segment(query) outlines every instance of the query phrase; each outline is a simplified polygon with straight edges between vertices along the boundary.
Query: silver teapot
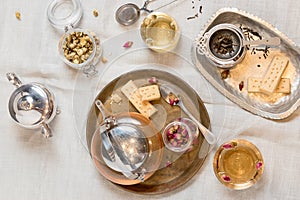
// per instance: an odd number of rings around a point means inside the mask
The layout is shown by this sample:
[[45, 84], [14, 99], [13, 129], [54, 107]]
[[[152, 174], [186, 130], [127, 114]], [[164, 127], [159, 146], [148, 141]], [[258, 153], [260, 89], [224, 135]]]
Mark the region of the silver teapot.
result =
[[140, 114], [134, 112], [114, 114], [110, 113], [105, 107], [100, 100], [96, 100], [95, 103], [101, 113], [101, 114], [103, 120], [93, 136], [91, 150], [92, 148], [92, 157], [97, 164], [102, 159], [104, 164], [96, 165], [101, 173], [107, 178], [113, 182], [124, 185], [130, 185], [142, 182], [149, 178], [159, 168], [162, 157], [163, 149], [163, 145], [161, 135], [153, 126], [148, 118], [146, 118]]
[[48, 124], [53, 120], [56, 115], [60, 113], [55, 102], [53, 93], [49, 91], [46, 87], [38, 83], [22, 84], [22, 83], [15, 73], [7, 73], [6, 75], [8, 79], [11, 83], [17, 87], [13, 92], [10, 97], [8, 105], [9, 113], [12, 119], [18, 124], [23, 127], [33, 129], [37, 128], [41, 128], [41, 132], [43, 136], [47, 138], [52, 136], [51, 130]]

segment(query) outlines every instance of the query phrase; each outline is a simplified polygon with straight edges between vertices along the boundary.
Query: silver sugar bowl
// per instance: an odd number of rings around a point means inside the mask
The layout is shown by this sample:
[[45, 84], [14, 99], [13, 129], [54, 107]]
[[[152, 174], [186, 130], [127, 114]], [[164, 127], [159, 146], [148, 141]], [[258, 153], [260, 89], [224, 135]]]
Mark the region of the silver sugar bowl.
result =
[[7, 73], [6, 75], [8, 80], [17, 87], [13, 92], [10, 97], [8, 105], [9, 113], [12, 119], [18, 124], [23, 127], [31, 129], [41, 128], [41, 132], [43, 136], [47, 138], [52, 136], [51, 130], [48, 124], [53, 120], [56, 115], [60, 113], [57, 107], [53, 93], [49, 91], [46, 87], [38, 83], [21, 84], [22, 83], [15, 73]]

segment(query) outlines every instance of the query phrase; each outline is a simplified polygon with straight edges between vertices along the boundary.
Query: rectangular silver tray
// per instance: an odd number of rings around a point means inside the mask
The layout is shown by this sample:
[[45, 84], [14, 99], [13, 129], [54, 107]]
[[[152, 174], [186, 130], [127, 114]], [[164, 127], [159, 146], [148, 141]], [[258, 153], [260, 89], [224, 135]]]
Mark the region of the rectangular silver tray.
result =
[[[221, 74], [224, 70], [217, 67], [210, 63], [206, 57], [197, 53], [196, 45], [193, 46], [192, 51], [192, 59], [195, 65], [206, 79], [220, 92], [226, 97], [246, 110], [263, 117], [273, 119], [283, 119], [289, 116], [299, 107], [300, 103], [300, 49], [292, 41], [270, 24], [255, 16], [240, 10], [233, 8], [224, 8], [220, 10], [212, 17], [199, 35], [199, 37], [216, 25], [223, 23], [230, 23], [239, 26], [247, 27], [259, 33], [263, 38], [274, 37], [280, 37], [281, 41], [281, 45], [276, 48], [270, 48], [268, 54], [266, 55], [261, 51], [252, 52], [251, 47], [247, 52], [245, 57], [242, 62], [230, 70], [228, 78], [222, 79]], [[282, 77], [285, 78], [289, 78], [291, 83], [291, 90], [290, 94], [275, 93], [269, 96], [259, 93], [248, 93], [247, 88], [247, 79], [250, 77], [262, 77], [265, 73], [274, 55], [286, 56], [289, 60], [289, 63]], [[240, 90], [239, 85], [243, 80], [244, 86], [242, 90]]]

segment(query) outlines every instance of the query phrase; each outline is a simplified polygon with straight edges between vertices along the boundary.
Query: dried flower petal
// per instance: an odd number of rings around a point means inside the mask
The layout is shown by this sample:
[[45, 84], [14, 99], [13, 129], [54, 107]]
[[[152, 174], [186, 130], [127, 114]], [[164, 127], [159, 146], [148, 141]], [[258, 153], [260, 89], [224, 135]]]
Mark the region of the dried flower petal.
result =
[[226, 143], [228, 144], [224, 144], [223, 147], [223, 148], [228, 149], [233, 148], [233, 145], [230, 143]]
[[190, 140], [188, 133], [187, 134], [187, 129], [183, 126], [179, 124], [174, 124], [166, 130], [166, 134], [167, 138], [169, 144], [173, 147], [179, 148], [184, 147], [189, 143], [189, 138]]
[[229, 176], [225, 175], [222, 176], [222, 177], [224, 181], [229, 182], [231, 181], [231, 178]]
[[172, 163], [169, 161], [166, 162], [166, 167], [170, 167]]
[[239, 90], [242, 91], [244, 87], [244, 81], [241, 81], [239, 84]]
[[147, 81], [152, 84], [154, 83], [157, 83], [159, 81], [155, 78], [157, 77], [152, 77]]
[[175, 103], [173, 99], [169, 99], [169, 103], [172, 107], [174, 104]]
[[16, 11], [18, 12], [15, 12], [15, 15], [18, 20], [21, 20], [21, 16], [20, 12]]
[[179, 99], [177, 97], [174, 101], [175, 104], [178, 104], [179, 103]]
[[259, 170], [261, 169], [263, 165], [262, 161], [259, 161], [256, 165], [256, 169]]
[[130, 48], [133, 44], [133, 42], [132, 41], [128, 41], [122, 46], [125, 48]]

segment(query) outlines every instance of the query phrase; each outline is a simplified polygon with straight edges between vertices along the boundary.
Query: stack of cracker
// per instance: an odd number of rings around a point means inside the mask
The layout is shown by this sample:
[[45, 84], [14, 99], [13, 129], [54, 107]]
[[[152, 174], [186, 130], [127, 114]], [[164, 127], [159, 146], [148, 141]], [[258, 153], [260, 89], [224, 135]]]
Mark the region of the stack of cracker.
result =
[[260, 92], [266, 94], [266, 95], [270, 95], [274, 93], [286, 93], [286, 94], [290, 93], [291, 88], [290, 83], [290, 79], [286, 78], [282, 78], [282, 74], [283, 74], [289, 62], [288, 58], [280, 56], [275, 56], [272, 60], [266, 73], [264, 77], [263, 78], [259, 78], [249, 77], [248, 80], [248, 92]]
[[151, 101], [160, 99], [160, 94], [159, 90], [158, 85], [152, 85], [138, 88], [131, 79], [121, 88], [122, 93], [126, 96], [135, 108], [143, 115], [148, 118], [152, 116], [153, 114], [157, 112], [157, 109], [149, 102]]

